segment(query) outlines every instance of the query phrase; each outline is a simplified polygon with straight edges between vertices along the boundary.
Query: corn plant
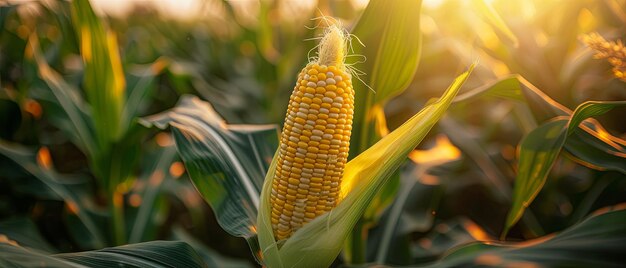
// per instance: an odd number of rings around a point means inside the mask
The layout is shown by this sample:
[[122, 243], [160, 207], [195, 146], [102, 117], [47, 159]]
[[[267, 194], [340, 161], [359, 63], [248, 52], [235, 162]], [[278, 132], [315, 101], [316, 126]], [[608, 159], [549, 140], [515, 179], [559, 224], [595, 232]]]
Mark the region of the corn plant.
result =
[[[180, 195], [180, 191], [188, 191], [190, 186], [175, 181], [185, 170], [174, 172], [170, 169], [177, 159], [174, 147], [167, 143], [168, 135], [162, 134], [158, 143], [153, 139], [145, 141], [147, 132], [135, 122], [136, 115], [145, 112], [144, 102], [154, 87], [154, 81], [163, 69], [163, 60], [140, 69], [140, 75], [124, 73], [115, 34], [107, 29], [102, 19], [96, 16], [88, 1], [75, 1], [71, 3], [32, 3], [32, 8], [38, 8], [53, 20], [59, 22], [58, 28], [68, 30], [66, 39], [50, 39], [35, 28], [23, 37], [24, 67], [29, 82], [16, 90], [18, 95], [43, 111], [37, 124], [56, 128], [60, 134], [51, 134], [61, 138], [44, 140], [38, 148], [4, 140], [0, 141], [0, 153], [11, 163], [21, 179], [31, 185], [36, 200], [51, 200], [63, 203], [63, 220], [68, 230], [67, 239], [75, 239], [77, 246], [82, 249], [100, 249], [108, 245], [120, 245], [154, 240], [164, 219], [158, 219], [169, 207], [164, 201], [168, 195]], [[77, 170], [59, 170], [65, 164], [54, 161], [57, 149], [64, 150], [60, 144], [68, 144], [86, 158], [85, 165]], [[75, 57], [80, 60], [82, 68], [78, 74], [67, 74], [53, 68], [62, 57]], [[7, 232], [21, 224], [27, 226], [22, 230], [38, 233], [37, 229], [28, 218], [16, 218], [6, 228]], [[31, 23], [30, 19], [43, 21], [45, 17], [35, 18], [21, 15], [17, 11], [23, 6], [14, 6], [11, 18]], [[59, 251], [45, 246], [45, 241], [41, 238], [42, 247], [32, 244], [30, 248], [54, 253]], [[195, 221], [199, 214], [191, 208]], [[139, 150], [142, 144], [151, 151]], [[59, 51], [58, 47], [63, 47], [69, 51]], [[78, 45], [72, 50], [73, 41]], [[185, 232], [178, 232], [181, 237]]]
[[[623, 264], [626, 215], [623, 202], [626, 144], [616, 123], [623, 108], [623, 23], [626, 18], [619, 1], [526, 1], [514, 4], [503, 1], [370, 1], [362, 12], [346, 1], [323, 1], [294, 20], [281, 16], [286, 1], [259, 1], [255, 22], [243, 17], [240, 3], [230, 1], [202, 3], [221, 15], [189, 24], [166, 19], [145, 8], [124, 19], [98, 17], [87, 0], [35, 3], [34, 13], [20, 5], [0, 6], [0, 87], [0, 112], [10, 114], [0, 122], [5, 125], [0, 134], [0, 194], [0, 216], [0, 266], [107, 267], [115, 266], [188, 267], [318, 267], [388, 265], [431, 267], [482, 266], [619, 266]], [[70, 147], [82, 161], [73, 169], [60, 160]], [[10, 211], [27, 211], [32, 218], [3, 216]], [[229, 258], [247, 256], [246, 241], [255, 264]], [[45, 222], [52, 208], [63, 221]], [[523, 15], [535, 8], [535, 17]]]

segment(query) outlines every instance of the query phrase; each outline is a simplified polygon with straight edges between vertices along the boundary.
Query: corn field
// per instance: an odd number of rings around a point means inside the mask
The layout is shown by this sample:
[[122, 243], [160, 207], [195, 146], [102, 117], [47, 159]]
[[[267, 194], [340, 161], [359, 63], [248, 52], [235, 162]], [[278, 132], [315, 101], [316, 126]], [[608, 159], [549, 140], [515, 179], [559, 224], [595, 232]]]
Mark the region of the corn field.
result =
[[621, 267], [626, 266], [626, 9], [625, 0], [431, 0], [205, 1], [7, 0], [0, 3], [0, 267]]

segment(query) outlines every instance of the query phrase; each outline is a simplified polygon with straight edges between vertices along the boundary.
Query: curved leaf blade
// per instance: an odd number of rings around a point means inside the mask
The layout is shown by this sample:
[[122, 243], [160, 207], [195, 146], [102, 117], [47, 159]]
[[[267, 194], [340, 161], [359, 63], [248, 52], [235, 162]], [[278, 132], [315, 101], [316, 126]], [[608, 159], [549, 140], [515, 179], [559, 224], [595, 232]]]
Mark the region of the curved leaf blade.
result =
[[[586, 102], [578, 106], [570, 118], [563, 117], [559, 117], [542, 125], [534, 130], [526, 136], [520, 145], [520, 155], [518, 173], [515, 183], [513, 197], [513, 203], [505, 223], [505, 227], [502, 236], [504, 238], [511, 227], [516, 223], [544, 185], [550, 170], [558, 155], [568, 139], [573, 132], [584, 132], [581, 128], [586, 126], [580, 124], [584, 122], [591, 125], [595, 125], [595, 121], [586, 121], [589, 117], [603, 114], [616, 107], [622, 106], [626, 106], [626, 102], [610, 102], [594, 101], [592, 102]], [[613, 164], [619, 166], [626, 168], [626, 154], [621, 153], [622, 161], [617, 161]], [[605, 144], [610, 143], [609, 138], [605, 137], [606, 142], [598, 144]], [[576, 146], [572, 149], [577, 150]]]
[[0, 235], [4, 235], [12, 240], [16, 241], [20, 245], [31, 249], [42, 250], [42, 251], [56, 253], [56, 251], [43, 237], [35, 224], [31, 219], [19, 217], [21, 218], [13, 218], [0, 222]]
[[374, 103], [379, 103], [402, 92], [411, 82], [417, 69], [421, 53], [421, 33], [419, 29], [421, 1], [393, 1], [375, 0], [370, 2], [359, 21], [352, 32], [364, 45], [364, 47], [354, 46], [354, 54], [366, 56], [367, 61], [363, 64], [358, 64], [356, 67], [368, 75], [366, 82], [377, 93], [373, 94], [366, 87], [359, 87], [357, 95], [363, 96], [366, 92], [368, 97], [372, 97], [372, 102], [365, 106], [369, 108]]
[[616, 101], [612, 102], [600, 101], [587, 101], [576, 108], [570, 121], [567, 132], [568, 135], [571, 135], [576, 128], [586, 119], [592, 117], [602, 115], [608, 112], [617, 107], [626, 106], [626, 101]]
[[44, 167], [37, 162], [37, 152], [19, 145], [13, 144], [0, 140], [0, 154], [4, 155], [16, 163], [43, 183], [59, 196], [60, 196], [69, 208], [72, 208], [73, 212], [71, 216], [75, 216], [79, 219], [81, 226], [85, 231], [81, 243], [84, 243], [93, 248], [101, 248], [106, 244], [100, 223], [95, 215], [97, 210], [96, 206], [91, 199], [84, 195], [87, 193], [79, 187], [85, 184], [87, 178], [73, 176], [71, 177], [57, 173], [54, 169]]
[[45, 253], [25, 248], [16, 243], [9, 238], [8, 240], [0, 240], [0, 266], [5, 267], [111, 267], [206, 267], [206, 265], [192, 247], [186, 243], [179, 241], [157, 241], [106, 248], [100, 250], [50, 255]]
[[505, 37], [503, 41], [506, 41], [513, 46], [516, 47], [518, 46], [519, 42], [517, 38], [502, 18], [497, 12], [491, 4], [484, 0], [473, 0], [472, 2], [476, 8], [479, 14], [495, 29], [501, 33]]
[[155, 126], [163, 129], [168, 125], [172, 127], [177, 149], [195, 186], [204, 198], [212, 207], [222, 228], [234, 236], [249, 238], [253, 237], [256, 229], [255, 225], [262, 181], [267, 171], [278, 142], [277, 129], [276, 125], [227, 125], [210, 104], [195, 97], [183, 96], [175, 108], [166, 112], [141, 119], [140, 122], [146, 126]]
[[568, 120], [562, 118], [546, 123], [540, 126], [527, 135], [520, 144], [520, 153], [518, 166], [518, 173], [514, 186], [512, 207], [507, 217], [504, 231], [502, 236], [505, 237], [509, 230], [521, 217], [524, 211], [530, 204], [544, 185], [548, 175], [558, 155], [566, 140], [566, 128]]
[[122, 129], [121, 122], [122, 112], [126, 99], [125, 89], [126, 85], [115, 35], [105, 28], [101, 20], [97, 17], [88, 0], [78, 0], [71, 3], [72, 20], [80, 45], [81, 54], [85, 67], [84, 82], [86, 95], [92, 108], [93, 121], [97, 133], [96, 137], [101, 150], [106, 151], [110, 143], [116, 141], [127, 129]]
[[40, 267], [44, 266], [49, 267], [88, 267], [83, 265], [73, 263], [62, 259], [58, 259], [40, 252], [31, 250], [11, 243], [15, 241], [8, 241], [0, 241], [0, 266], [5, 267]]
[[613, 208], [604, 208], [602, 213], [598, 213], [575, 225], [555, 235], [551, 235], [533, 240], [517, 243], [475, 243], [451, 250], [439, 261], [424, 267], [458, 267], [479, 265], [488, 260], [495, 261], [490, 264], [497, 266], [508, 266], [573, 267], [622, 267], [626, 250], [623, 246], [626, 242], [626, 211], [623, 203]]
[[193, 248], [186, 243], [178, 241], [152, 241], [150, 242], [133, 244], [92, 251], [51, 255], [52, 257], [88, 267], [101, 268], [120, 266], [139, 267], [206, 267], [201, 257], [197, 254]]

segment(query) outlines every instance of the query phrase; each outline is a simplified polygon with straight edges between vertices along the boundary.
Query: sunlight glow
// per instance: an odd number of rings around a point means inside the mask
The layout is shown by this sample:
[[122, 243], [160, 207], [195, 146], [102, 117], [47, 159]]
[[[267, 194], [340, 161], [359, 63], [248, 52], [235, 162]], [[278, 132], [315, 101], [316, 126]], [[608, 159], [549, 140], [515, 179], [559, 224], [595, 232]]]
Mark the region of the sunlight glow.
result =
[[101, 13], [105, 13], [114, 16], [127, 16], [134, 6], [143, 5], [148, 5], [153, 7], [164, 14], [171, 17], [181, 19], [186, 19], [195, 18], [202, 14], [202, 1], [198, 0], [165, 0], [153, 1], [131, 0], [90, 0], [95, 9]]
[[50, 169], [53, 167], [52, 160], [50, 152], [48, 148], [44, 146], [40, 148], [37, 154], [37, 163], [42, 167], [46, 169]]
[[454, 160], [460, 157], [460, 150], [450, 142], [450, 140], [444, 135], [437, 135], [436, 145], [432, 148], [427, 150], [414, 150], [409, 154], [409, 158], [414, 162], [418, 164], [432, 165], [436, 165], [442, 163]]

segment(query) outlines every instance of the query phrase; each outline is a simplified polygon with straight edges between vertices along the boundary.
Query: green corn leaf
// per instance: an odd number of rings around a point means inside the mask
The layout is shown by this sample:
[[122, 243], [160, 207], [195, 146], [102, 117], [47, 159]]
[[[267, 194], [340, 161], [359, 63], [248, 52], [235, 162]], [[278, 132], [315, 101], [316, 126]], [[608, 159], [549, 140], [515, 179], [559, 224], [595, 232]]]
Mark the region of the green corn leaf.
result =
[[214, 249], [209, 247], [203, 242], [194, 237], [193, 235], [180, 226], [175, 226], [172, 231], [172, 235], [175, 240], [179, 240], [184, 242], [190, 245], [202, 258], [208, 267], [218, 267], [241, 268], [248, 268], [255, 267], [251, 263], [244, 259], [237, 259], [229, 257], [223, 256], [218, 252]]
[[59, 108], [65, 116], [51, 116], [50, 120], [66, 132], [74, 144], [89, 156], [93, 156], [97, 151], [96, 137], [92, 122], [87, 111], [86, 105], [78, 93], [79, 91], [63, 79], [60, 74], [55, 71], [49, 66], [41, 52], [37, 38], [34, 36], [29, 37], [29, 48], [32, 52], [40, 78], [46, 83], [50, 90], [34, 90], [35, 97], [40, 100], [52, 104], [55, 108]]
[[574, 116], [572, 116], [571, 121], [568, 126], [567, 133], [570, 136], [578, 126], [587, 118], [602, 115], [617, 107], [626, 106], [626, 101], [607, 102], [599, 101], [588, 101], [578, 106], [574, 112]]
[[486, 265], [492, 267], [622, 267], [626, 250], [623, 246], [626, 242], [626, 211], [623, 204], [603, 209], [587, 219], [555, 235], [550, 235], [521, 243], [478, 242], [451, 249], [442, 259], [436, 262], [422, 267], [455, 267], [478, 266]]
[[128, 94], [128, 98], [125, 104], [121, 119], [121, 126], [126, 129], [131, 128], [135, 122], [135, 119], [140, 115], [141, 109], [146, 105], [149, 100], [147, 98], [156, 86], [155, 83], [159, 74], [169, 68], [171, 63], [169, 59], [165, 58], [160, 58], [151, 64], [145, 67], [140, 67], [140, 71], [137, 75], [133, 74], [128, 74], [127, 78]]
[[[482, 96], [488, 96], [523, 102], [527, 104], [538, 122], [553, 120], [552, 125], [559, 124], [563, 125], [558, 135], [558, 139], [564, 138], [563, 144], [556, 142], [551, 150], [556, 150], [558, 155], [562, 148], [577, 161], [586, 166], [600, 170], [612, 170], [626, 174], [626, 141], [615, 136], [606, 131], [599, 122], [589, 117], [603, 114], [616, 107], [625, 105], [623, 101], [613, 102], [606, 102], [592, 101], [581, 104], [574, 112], [552, 99], [521, 76], [514, 75], [490, 84], [469, 91], [459, 96], [455, 101], [459, 102], [472, 100]], [[516, 182], [513, 205], [505, 224], [504, 237], [508, 231], [520, 218], [525, 208], [529, 206], [536, 194], [540, 191], [550, 168], [526, 175], [518, 175]], [[533, 154], [524, 155], [524, 161], [532, 161]], [[536, 130], [545, 134], [547, 126], [542, 126]], [[533, 143], [540, 143], [536, 140], [528, 146], [539, 148]], [[551, 166], [553, 162], [548, 163], [541, 163], [541, 166]], [[560, 116], [559, 123], [553, 121]], [[527, 134], [531, 136], [540, 134]], [[522, 164], [522, 159], [520, 159], [520, 167]], [[526, 182], [517, 182], [523, 180]]]
[[[626, 106], [626, 102], [605, 102], [595, 101], [581, 104], [569, 118], [565, 117], [558, 117], [553, 120], [541, 125], [526, 136], [520, 144], [520, 152], [518, 172], [514, 187], [512, 207], [507, 217], [504, 230], [502, 236], [505, 237], [508, 231], [520, 218], [525, 210], [535, 198], [544, 185], [550, 170], [561, 150], [566, 143], [568, 137], [568, 133], [572, 133], [579, 128], [578, 125], [589, 117], [603, 114], [618, 106]], [[626, 168], [626, 162], [622, 161], [619, 165]]]
[[53, 169], [44, 167], [37, 162], [37, 152], [19, 145], [0, 141], [0, 153], [13, 161], [42, 182], [65, 201], [67, 206], [73, 209], [71, 217], [78, 217], [78, 222], [75, 227], [70, 231], [82, 231], [79, 243], [88, 248], [101, 248], [107, 243], [101, 230], [104, 228], [97, 219], [97, 207], [88, 196], [88, 189], [85, 189], [85, 185], [88, 181], [88, 178], [73, 176], [62, 175], [58, 173]]
[[[345, 169], [341, 187], [342, 191], [346, 190], [345, 196], [339, 205], [329, 212], [318, 217], [301, 228], [285, 241], [276, 242], [274, 238], [270, 220], [270, 192], [272, 181], [274, 177], [274, 169], [270, 168], [265, 180], [261, 197], [261, 205], [257, 224], [259, 229], [259, 242], [265, 264], [269, 267], [324, 267], [329, 266], [339, 253], [345, 240], [376, 194], [406, 158], [407, 154], [417, 146], [433, 126], [443, 115], [472, 70], [473, 64], [469, 70], [458, 77], [439, 100], [428, 105], [401, 126], [383, 138], [377, 143], [348, 163]], [[276, 156], [271, 167], [276, 165]]]
[[618, 138], [609, 134], [604, 130], [592, 132], [583, 130], [579, 128], [574, 131], [568, 138], [565, 145], [565, 150], [577, 161], [586, 166], [599, 170], [611, 170], [626, 174], [626, 145], [623, 140], [615, 140]]
[[51, 255], [38, 251], [32, 250], [22, 247], [18, 244], [0, 241], [0, 266], [7, 267], [104, 267], [206, 267], [200, 256], [186, 243], [178, 241], [155, 241], [109, 248], [92, 251]]
[[20, 245], [27, 248], [37, 250], [53, 253], [57, 252], [45, 239], [40, 233], [37, 226], [31, 219], [19, 217], [20, 218], [13, 218], [0, 222], [0, 234], [4, 235], [15, 241]]
[[[600, 170], [614, 170], [626, 174], [626, 168], [623, 161], [626, 150], [626, 141], [607, 132], [598, 121], [585, 117], [583, 128], [575, 128], [570, 124], [568, 137], [565, 148], [575, 159], [587, 166]], [[549, 97], [521, 76], [515, 75], [469, 91], [457, 97], [454, 102], [471, 101], [482, 96], [488, 96], [527, 103], [538, 123], [560, 116], [570, 116], [573, 112], [564, 106]], [[605, 113], [609, 106], [620, 105], [619, 103], [608, 104], [606, 103], [601, 106], [595, 106], [592, 100], [581, 107], [583, 113], [600, 114]], [[580, 121], [572, 123], [579, 126]], [[598, 108], [601, 111], [593, 111]], [[587, 107], [590, 104], [592, 108]]]
[[38, 251], [32, 251], [26, 248], [15, 245], [2, 241], [0, 244], [0, 265], [4, 267], [40, 267], [44, 266], [49, 267], [88, 267], [86, 266], [74, 263], [61, 259], [54, 258]]
[[132, 244], [116, 247], [92, 251], [76, 253], [69, 253], [53, 255], [56, 258], [91, 267], [110, 267], [124, 265], [139, 267], [206, 267], [201, 258], [188, 244], [178, 241], [153, 241], [149, 242]]
[[[412, 81], [419, 63], [421, 52], [421, 33], [419, 29], [421, 1], [396, 1], [372, 0], [368, 5], [352, 32], [354, 36], [353, 41], [354, 56], [346, 59], [346, 64], [354, 64], [355, 68], [366, 74], [362, 76], [363, 82], [373, 89], [371, 90], [362, 83], [355, 82], [355, 103], [360, 103], [355, 108], [355, 113], [350, 155], [354, 157], [379, 140], [380, 136], [376, 132], [377, 117], [372, 110], [376, 104], [383, 105], [390, 98], [399, 94], [407, 88]], [[362, 42], [364, 46], [356, 43], [356, 38]]]
[[278, 133], [276, 125], [228, 125], [209, 104], [195, 97], [183, 96], [177, 106], [173, 110], [141, 119], [140, 122], [146, 126], [155, 126], [163, 129], [168, 125], [172, 127], [177, 149], [195, 186], [207, 202], [211, 205], [222, 228], [232, 235], [251, 239], [256, 233], [255, 225], [260, 192], [263, 179], [278, 143]]
[[[352, 32], [364, 44], [363, 48], [353, 40], [354, 55], [361, 55], [365, 57], [365, 62], [361, 64], [356, 64], [355, 67], [367, 74], [364, 80], [375, 92], [375, 94], [362, 85], [357, 87], [357, 95], [361, 95], [361, 100], [368, 99], [369, 105], [363, 105], [369, 108], [371, 104], [383, 102], [405, 90], [412, 81], [418, 66], [421, 53], [421, 33], [419, 29], [421, 1], [396, 1], [372, 0], [368, 5]], [[347, 59], [347, 63], [353, 63], [359, 60], [357, 56], [356, 59]]]
[[510, 211], [507, 217], [505, 229], [503, 233], [504, 238], [510, 227], [521, 218], [523, 212], [530, 204], [544, 185], [548, 175], [559, 153], [565, 142], [566, 138], [565, 132], [568, 120], [567, 118], [560, 118], [554, 121], [551, 121], [540, 126], [527, 135], [520, 144], [520, 152], [517, 177], [515, 183], [513, 194], [513, 203]]
[[107, 31], [101, 21], [95, 14], [88, 0], [78, 0], [72, 2], [71, 8], [72, 14], [72, 19], [79, 42], [81, 54], [85, 68], [84, 75], [84, 87], [87, 98], [92, 108], [92, 116], [97, 135], [97, 139], [100, 150], [107, 151], [109, 144], [120, 138], [126, 130], [122, 128], [121, 121], [122, 111], [125, 104], [125, 81], [115, 35], [111, 32]]
[[149, 156], [148, 168], [144, 170], [137, 180], [141, 181], [144, 186], [134, 192], [140, 196], [142, 201], [140, 205], [137, 209], [127, 208], [127, 215], [131, 214], [129, 222], [133, 222], [129, 233], [128, 243], [137, 243], [154, 239], [155, 233], [159, 223], [155, 218], [158, 213], [158, 197], [162, 194], [162, 189], [165, 185], [164, 181], [174, 180], [169, 172], [170, 166], [176, 156], [176, 151], [174, 146], [168, 146], [164, 148], [159, 148], [154, 156]]
[[474, 7], [475, 7], [480, 15], [495, 29], [505, 37], [503, 40], [510, 44], [514, 47], [518, 46], [519, 42], [517, 38], [506, 24], [502, 18], [493, 7], [492, 5], [488, 3], [484, 0], [473, 0], [472, 2]]

